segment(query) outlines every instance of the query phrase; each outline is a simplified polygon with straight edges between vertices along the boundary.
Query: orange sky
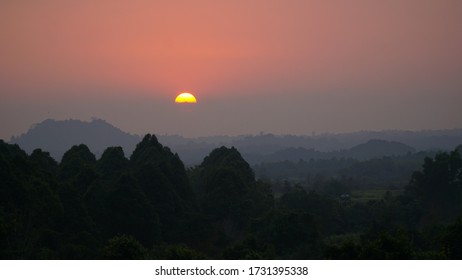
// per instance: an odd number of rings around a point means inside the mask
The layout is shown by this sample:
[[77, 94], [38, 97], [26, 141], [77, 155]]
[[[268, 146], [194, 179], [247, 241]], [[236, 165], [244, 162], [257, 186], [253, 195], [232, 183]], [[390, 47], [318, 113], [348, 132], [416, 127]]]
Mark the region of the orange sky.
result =
[[[313, 130], [336, 131], [363, 129], [409, 129], [461, 127], [462, 117], [454, 103], [462, 104], [462, 1], [437, 0], [343, 1], [281, 1], [215, 1], [210, 0], [194, 1], [55, 1], [51, 0], [19, 1], [0, 1], [0, 93], [1, 103], [0, 138], [6, 138], [23, 131], [33, 122], [38, 122], [47, 117], [62, 118], [106, 117], [108, 121], [137, 133], [147, 131], [196, 135], [223, 133], [228, 131], [218, 124], [209, 124], [208, 129], [186, 131], [171, 124], [155, 125], [139, 125], [140, 119], [121, 119], [115, 111], [122, 104], [137, 104], [142, 100], [151, 100], [153, 111], [181, 91], [191, 91], [211, 106], [233, 106], [229, 111], [243, 110], [252, 126], [240, 129], [242, 119], [233, 123], [231, 116], [223, 116], [222, 123], [229, 123], [230, 133], [257, 133], [264, 129], [270, 132], [309, 133]], [[424, 104], [392, 121], [383, 115], [374, 115], [412, 104], [413, 100]], [[203, 123], [215, 117], [213, 108], [204, 107], [196, 120]], [[73, 99], [87, 105], [70, 114], [66, 108]], [[145, 118], [174, 117], [173, 108], [166, 113], [145, 113]], [[296, 126], [300, 118], [333, 120], [325, 123], [311, 122]], [[422, 118], [432, 108], [444, 115], [431, 119]], [[342, 106], [336, 109], [343, 115], [324, 115], [328, 108], [337, 107], [340, 101]], [[263, 99], [265, 105], [258, 116], [253, 115], [252, 110]], [[136, 107], [126, 108], [127, 114], [136, 115]], [[364, 124], [363, 118], [370, 116], [373, 121]], [[340, 124], [337, 120], [346, 120], [347, 124]], [[287, 111], [279, 111], [282, 105]], [[370, 106], [359, 103], [370, 102]]]

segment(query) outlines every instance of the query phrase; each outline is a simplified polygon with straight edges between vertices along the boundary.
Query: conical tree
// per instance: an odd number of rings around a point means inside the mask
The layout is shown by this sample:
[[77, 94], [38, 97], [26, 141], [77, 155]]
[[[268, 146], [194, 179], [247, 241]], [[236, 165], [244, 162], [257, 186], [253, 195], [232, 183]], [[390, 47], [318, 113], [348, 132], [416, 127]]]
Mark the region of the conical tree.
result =
[[81, 144], [73, 147], [64, 154], [59, 167], [59, 178], [61, 182], [58, 193], [63, 204], [64, 214], [60, 222], [60, 226], [64, 234], [63, 240], [66, 245], [61, 252], [63, 258], [73, 259], [92, 258], [96, 256], [95, 248], [98, 246], [98, 236], [96, 226], [88, 212], [84, 199], [88, 192], [97, 182], [99, 176], [96, 170], [96, 158], [90, 151], [86, 145]]
[[134, 177], [137, 179], [137, 182], [158, 215], [163, 227], [163, 236], [167, 239], [176, 237], [177, 233], [174, 229], [181, 221], [185, 214], [193, 210], [195, 206], [193, 193], [190, 186], [184, 166], [177, 154], [173, 154], [168, 147], [164, 147], [157, 139], [154, 135], [147, 134], [137, 146], [130, 159]]
[[96, 180], [98, 176], [96, 170], [96, 159], [87, 146], [83, 144], [76, 146], [74, 146], [64, 154], [59, 169], [60, 167], [59, 178], [68, 183], [82, 196], [86, 193], [92, 183]]
[[203, 161], [199, 168], [199, 189], [202, 189], [201, 204], [206, 215], [214, 221], [223, 224], [229, 235], [233, 235], [238, 231], [246, 226], [250, 218], [257, 216], [267, 209], [260, 208], [270, 208], [273, 200], [269, 199], [269, 203], [260, 203], [272, 197], [269, 190], [256, 183], [253, 172], [249, 165], [234, 147], [230, 148], [222, 147], [212, 151]]
[[62, 212], [61, 204], [54, 190], [56, 182], [46, 171], [47, 167], [36, 164], [28, 157], [26, 153], [16, 145], [7, 144], [0, 140], [0, 258], [7, 259], [50, 258], [57, 257], [52, 252], [56, 239], [52, 238], [56, 235], [57, 223]]

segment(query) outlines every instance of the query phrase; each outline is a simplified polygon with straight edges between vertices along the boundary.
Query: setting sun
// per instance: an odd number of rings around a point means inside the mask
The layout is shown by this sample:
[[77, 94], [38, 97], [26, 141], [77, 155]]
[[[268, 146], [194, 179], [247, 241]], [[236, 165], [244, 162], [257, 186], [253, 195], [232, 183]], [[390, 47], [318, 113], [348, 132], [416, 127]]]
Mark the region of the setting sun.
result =
[[190, 94], [192, 93], [183, 92], [178, 95], [175, 100], [175, 103], [197, 103], [197, 101], [194, 95]]

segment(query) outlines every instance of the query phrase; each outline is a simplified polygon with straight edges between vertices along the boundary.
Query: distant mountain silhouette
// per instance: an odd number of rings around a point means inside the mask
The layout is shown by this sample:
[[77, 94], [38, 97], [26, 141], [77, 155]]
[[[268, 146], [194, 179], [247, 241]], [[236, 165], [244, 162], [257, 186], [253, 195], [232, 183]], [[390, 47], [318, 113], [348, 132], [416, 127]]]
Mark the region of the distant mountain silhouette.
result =
[[88, 122], [77, 120], [56, 120], [48, 119], [33, 126], [25, 133], [17, 137], [13, 137], [10, 142], [17, 144], [29, 154], [35, 149], [39, 148], [50, 152], [51, 156], [57, 160], [61, 160], [64, 152], [68, 150], [74, 145], [84, 144], [88, 146], [93, 153], [99, 158], [105, 149], [112, 146], [121, 146], [127, 155], [131, 155], [137, 144], [141, 139], [139, 136], [126, 133], [103, 120], [99, 119], [94, 119]]
[[386, 156], [397, 156], [417, 152], [414, 148], [408, 145], [394, 141], [389, 141], [373, 139], [365, 143], [360, 144], [346, 150], [326, 152], [322, 152], [312, 149], [308, 149], [301, 147], [296, 148], [292, 147], [280, 150], [273, 153], [272, 154], [257, 158], [254, 156], [249, 158], [252, 163], [267, 162], [290, 161], [295, 162], [301, 160], [321, 159], [346, 158], [365, 160], [375, 158], [380, 158]]
[[394, 156], [403, 155], [409, 153], [413, 153], [417, 151], [414, 148], [408, 145], [401, 143], [393, 141], [388, 141], [376, 139], [372, 139], [367, 142], [353, 147], [346, 153], [347, 157], [358, 159], [367, 159], [385, 156]]
[[[267, 133], [262, 133], [254, 135], [226, 136], [226, 135], [206, 137], [190, 138], [174, 135], [158, 136], [160, 142], [172, 148], [172, 150], [178, 153], [186, 165], [197, 165], [213, 149], [224, 145], [236, 147], [247, 161], [252, 164], [268, 161], [295, 160], [302, 158], [322, 158], [343, 157], [368, 158], [383, 155], [401, 154], [398, 147], [390, 143], [398, 142], [408, 146], [405, 150], [411, 147], [419, 151], [427, 151], [431, 150], [442, 151], [450, 151], [462, 143], [462, 129], [447, 129], [441, 130], [403, 131], [397, 130], [375, 131], [362, 131], [350, 133], [332, 134], [331, 133], [306, 135], [278, 135]], [[386, 148], [376, 145], [376, 149], [383, 149], [376, 155], [372, 154], [360, 156], [362, 147], [349, 151], [356, 146], [367, 143], [370, 139], [379, 139], [390, 142], [389, 153]], [[374, 141], [363, 149], [372, 148]], [[337, 152], [342, 151], [343, 155]]]
[[313, 149], [308, 149], [301, 147], [296, 148], [292, 147], [286, 149], [278, 151], [266, 157], [265, 161], [272, 161], [272, 162], [289, 160], [290, 161], [297, 161], [301, 159], [307, 160], [312, 159], [317, 159], [326, 158], [330, 157], [329, 153], [325, 153], [317, 151]]
[[[177, 135], [157, 135], [159, 142], [171, 148], [173, 152], [178, 153], [182, 161], [188, 166], [200, 164], [203, 158], [214, 149], [223, 146], [233, 146], [237, 148], [245, 159], [252, 164], [287, 160], [294, 161], [301, 159], [313, 159], [347, 158], [366, 159], [385, 156], [406, 154], [407, 152], [435, 150], [450, 151], [462, 143], [462, 129], [449, 129], [447, 130], [401, 131], [396, 130], [380, 131], [363, 131], [339, 134], [281, 135], [266, 133], [251, 135], [230, 136], [224, 135], [192, 138], [188, 138]], [[129, 134], [115, 127], [103, 120], [97, 119], [87, 122], [76, 120], [59, 121], [48, 119], [36, 125], [23, 135], [14, 138], [9, 142], [19, 144], [26, 152], [30, 153], [36, 148], [41, 148], [50, 152], [55, 159], [60, 160], [64, 152], [68, 150], [72, 145], [86, 144], [98, 158], [107, 146], [121, 146], [127, 156], [131, 155], [137, 143], [142, 139], [138, 136]]]

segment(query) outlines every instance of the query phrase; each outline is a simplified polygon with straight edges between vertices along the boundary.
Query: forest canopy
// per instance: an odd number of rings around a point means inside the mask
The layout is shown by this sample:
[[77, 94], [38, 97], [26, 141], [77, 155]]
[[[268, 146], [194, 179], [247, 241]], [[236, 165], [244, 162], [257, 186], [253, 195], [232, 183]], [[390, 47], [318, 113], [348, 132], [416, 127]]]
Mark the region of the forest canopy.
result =
[[[373, 199], [352, 199], [351, 192], [355, 183], [347, 178], [329, 178], [312, 189], [295, 182], [285, 182], [284, 187], [276, 186], [274, 180], [256, 179], [254, 171], [236, 148], [221, 147], [214, 150], [197, 166], [186, 168], [178, 155], [158, 142], [156, 136], [148, 134], [137, 145], [130, 157], [126, 157], [121, 147], [108, 147], [98, 160], [85, 144], [75, 145], [67, 151], [60, 162], [55, 161], [47, 151], [36, 149], [29, 155], [18, 146], [0, 141], [0, 259], [458, 259], [462, 258], [460, 239], [462, 232], [462, 160], [459, 149], [425, 157], [421, 164], [422, 168], [414, 172], [403, 189], [398, 192], [388, 191]], [[397, 172], [402, 176], [398, 169], [391, 169], [385, 172]]]

